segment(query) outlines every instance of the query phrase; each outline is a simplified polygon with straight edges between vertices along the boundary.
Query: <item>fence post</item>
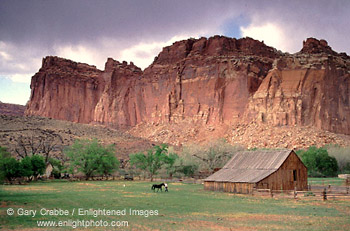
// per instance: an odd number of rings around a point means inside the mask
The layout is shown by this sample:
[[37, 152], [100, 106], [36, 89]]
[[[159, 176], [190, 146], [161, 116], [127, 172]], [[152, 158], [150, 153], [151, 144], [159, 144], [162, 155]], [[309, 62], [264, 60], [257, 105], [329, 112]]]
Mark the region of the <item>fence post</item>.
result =
[[294, 199], [297, 199], [297, 194], [296, 187], [294, 187]]
[[331, 192], [331, 185], [329, 183], [328, 187], [328, 191]]
[[271, 188], [270, 190], [271, 198], [273, 198], [273, 193]]
[[349, 194], [349, 186], [347, 186], [346, 189], [347, 194]]
[[324, 190], [322, 194], [323, 196], [323, 201], [327, 200], [327, 195], [326, 188], [324, 188]]

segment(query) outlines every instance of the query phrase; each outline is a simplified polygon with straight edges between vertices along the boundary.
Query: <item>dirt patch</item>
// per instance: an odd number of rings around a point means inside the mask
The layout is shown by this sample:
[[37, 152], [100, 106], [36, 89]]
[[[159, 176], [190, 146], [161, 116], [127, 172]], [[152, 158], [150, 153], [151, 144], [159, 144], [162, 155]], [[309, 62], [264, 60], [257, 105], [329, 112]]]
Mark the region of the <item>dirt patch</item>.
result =
[[12, 187], [4, 188], [4, 190], [9, 191], [55, 191], [55, 188], [51, 187], [43, 186], [39, 186], [41, 187]]
[[188, 221], [185, 223], [182, 224], [187, 228], [183, 230], [200, 230], [198, 229], [211, 230], [230, 231], [235, 230], [240, 231], [251, 230], [249, 231], [257, 230], [257, 228], [253, 227], [245, 226], [247, 227], [229, 227], [225, 226], [222, 224], [219, 223], [222, 221], [218, 220], [217, 222], [198, 220], [200, 221]]
[[9, 207], [8, 206], [7, 202], [3, 201], [1, 201], [0, 207], [3, 208]]
[[81, 185], [90, 186], [98, 187], [98, 185], [89, 183], [77, 183], [77, 185]]

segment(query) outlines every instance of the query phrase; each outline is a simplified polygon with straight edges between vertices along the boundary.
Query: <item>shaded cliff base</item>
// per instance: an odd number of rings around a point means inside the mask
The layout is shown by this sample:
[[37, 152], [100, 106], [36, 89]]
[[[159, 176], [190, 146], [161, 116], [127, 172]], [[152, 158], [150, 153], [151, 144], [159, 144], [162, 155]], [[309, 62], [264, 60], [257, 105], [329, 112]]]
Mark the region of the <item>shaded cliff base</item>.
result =
[[223, 138], [230, 143], [234, 145], [240, 145], [246, 148], [283, 148], [294, 149], [307, 148], [314, 145], [320, 147], [329, 144], [336, 144], [342, 146], [350, 146], [350, 135], [337, 134], [322, 130], [309, 126], [271, 126], [264, 124], [254, 122], [246, 123], [239, 123], [235, 125], [223, 125], [219, 126], [207, 125], [200, 123], [194, 123], [190, 121], [182, 121], [182, 122], [167, 124], [148, 124], [144, 123], [137, 125], [128, 131], [129, 134], [143, 138], [154, 142], [167, 143], [174, 145], [183, 146], [193, 143], [204, 144], [213, 140]]

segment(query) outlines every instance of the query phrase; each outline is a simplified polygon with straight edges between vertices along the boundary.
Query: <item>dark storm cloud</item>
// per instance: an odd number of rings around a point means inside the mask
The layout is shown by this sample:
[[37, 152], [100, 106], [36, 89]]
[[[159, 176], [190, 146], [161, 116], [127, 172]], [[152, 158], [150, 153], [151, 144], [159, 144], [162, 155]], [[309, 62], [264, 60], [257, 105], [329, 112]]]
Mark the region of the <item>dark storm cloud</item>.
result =
[[113, 38], [129, 45], [142, 41], [155, 41], [169, 39], [177, 34], [211, 28], [209, 31], [216, 31], [212, 28], [220, 28], [225, 19], [234, 18], [240, 15], [249, 20], [255, 17], [260, 22], [272, 21], [279, 22], [299, 31], [298, 27], [320, 37], [325, 30], [330, 38], [338, 36], [338, 34], [348, 30], [349, 1], [345, 0], [325, 1], [304, 1], [217, 1], [205, 0], [190, 1], [186, 0], [168, 1], [163, 0], [145, 1], [140, 0], [136, 1], [88, 0], [74, 0], [48, 1], [38, 0], [34, 1], [12, 0], [2, 0], [0, 4], [0, 41], [10, 41], [17, 44], [29, 44], [50, 50], [54, 44], [68, 44], [75, 45], [79, 43], [92, 42], [102, 37]]
[[215, 18], [216, 10], [220, 10], [223, 14], [227, 13], [225, 7], [215, 1], [99, 1], [95, 0], [55, 1], [5, 1], [1, 1], [0, 12], [0, 40], [21, 43], [25, 43], [31, 41], [50, 46], [54, 43], [69, 43], [74, 44], [83, 41], [89, 41], [94, 40], [102, 36], [109, 37], [118, 38], [122, 40], [134, 40], [138, 41], [142, 39], [151, 40], [156, 40], [164, 36], [170, 38], [174, 33], [198, 28], [215, 23]]
[[[134, 60], [136, 65], [147, 67], [163, 46], [168, 45], [176, 39], [184, 39], [188, 37], [211, 36], [217, 34], [239, 37], [244, 28], [247, 35], [269, 43], [265, 37], [271, 38], [270, 44], [278, 49], [293, 52], [300, 50], [302, 45], [302, 41], [308, 37], [325, 38], [336, 51], [350, 53], [348, 39], [350, 35], [349, 26], [350, 4], [349, 0], [252, 0], [173, 0], [59, 0], [0, 0], [0, 78], [10, 78], [17, 81], [21, 75], [21, 81], [27, 82], [29, 87], [30, 78], [40, 67], [42, 57], [49, 55], [57, 55], [78, 61], [96, 65], [101, 68], [108, 56], [117, 59]], [[254, 32], [255, 28], [268, 28], [271, 30], [258, 30]], [[272, 40], [279, 36], [277, 43]]]

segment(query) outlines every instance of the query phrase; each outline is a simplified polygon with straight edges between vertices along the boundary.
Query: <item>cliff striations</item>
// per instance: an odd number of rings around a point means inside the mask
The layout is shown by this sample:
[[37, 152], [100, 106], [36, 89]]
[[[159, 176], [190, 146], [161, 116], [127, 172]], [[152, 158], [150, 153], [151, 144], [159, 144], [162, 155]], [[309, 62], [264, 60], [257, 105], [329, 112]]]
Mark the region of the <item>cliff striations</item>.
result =
[[296, 125], [311, 126], [336, 133], [350, 134], [350, 57], [345, 54], [338, 54], [331, 49], [324, 40], [319, 41], [310, 37], [305, 43], [301, 51], [293, 55], [284, 55], [274, 61], [274, 65], [258, 89], [250, 99], [249, 106], [247, 113], [255, 115], [259, 122], [266, 123], [277, 126], [290, 125]]
[[31, 84], [31, 93], [30, 100], [27, 105], [26, 114], [29, 115], [36, 115], [75, 122], [86, 123], [93, 121], [95, 107], [99, 100], [104, 89], [104, 81], [101, 77], [102, 72], [91, 66], [56, 57], [47, 57], [43, 59], [41, 70], [32, 77]]
[[26, 115], [37, 115], [83, 123], [99, 123], [117, 127], [132, 127], [136, 133], [139, 126], [147, 127], [151, 130], [156, 126], [163, 124], [186, 124], [191, 127], [197, 124], [218, 129], [222, 127], [234, 127], [238, 124], [254, 123], [271, 126], [308, 126], [343, 134], [350, 134], [350, 57], [343, 53], [338, 54], [329, 47], [326, 41], [310, 38], [304, 41], [302, 50], [295, 54], [287, 54], [267, 46], [262, 42], [248, 38], [237, 39], [220, 36], [215, 36], [210, 38], [190, 39], [177, 42], [163, 49], [148, 68], [143, 71], [132, 63], [119, 62], [109, 58], [106, 63], [104, 72], [93, 67], [56, 57], [44, 57], [42, 68], [33, 76], [31, 86], [32, 92], [26, 111]]

